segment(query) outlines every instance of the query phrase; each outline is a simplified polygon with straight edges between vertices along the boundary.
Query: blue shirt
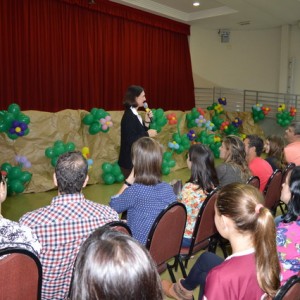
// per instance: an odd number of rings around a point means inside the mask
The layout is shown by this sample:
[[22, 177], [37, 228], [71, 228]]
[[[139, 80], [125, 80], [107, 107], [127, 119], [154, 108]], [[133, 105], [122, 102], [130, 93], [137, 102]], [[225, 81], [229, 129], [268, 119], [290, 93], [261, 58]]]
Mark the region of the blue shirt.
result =
[[109, 205], [119, 213], [127, 211], [127, 222], [132, 232], [133, 237], [141, 243], [145, 245], [151, 228], [159, 213], [171, 203], [176, 201], [176, 197], [171, 186], [167, 183], [163, 182], [156, 185], [149, 186], [136, 183], [126, 189], [122, 194], [111, 197], [111, 200]]

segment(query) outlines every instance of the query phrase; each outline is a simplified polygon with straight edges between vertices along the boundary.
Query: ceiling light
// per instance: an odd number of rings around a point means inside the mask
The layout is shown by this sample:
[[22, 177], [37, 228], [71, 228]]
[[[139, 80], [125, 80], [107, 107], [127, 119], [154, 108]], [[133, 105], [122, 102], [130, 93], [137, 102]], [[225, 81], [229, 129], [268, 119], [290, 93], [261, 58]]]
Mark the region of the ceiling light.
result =
[[200, 6], [200, 2], [193, 2], [193, 6], [196, 6], [194, 7]]

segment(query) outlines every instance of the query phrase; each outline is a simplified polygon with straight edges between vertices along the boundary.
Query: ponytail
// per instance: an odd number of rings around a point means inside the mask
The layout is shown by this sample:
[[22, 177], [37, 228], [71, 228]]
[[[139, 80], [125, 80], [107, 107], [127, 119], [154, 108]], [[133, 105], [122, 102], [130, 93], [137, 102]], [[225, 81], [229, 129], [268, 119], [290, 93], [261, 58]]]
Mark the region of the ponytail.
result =
[[[274, 218], [269, 210], [265, 207], [261, 207], [258, 212], [253, 212], [256, 214], [257, 218], [256, 226], [253, 237], [253, 242], [255, 250], [255, 255], [257, 275], [258, 282], [260, 286], [269, 296], [274, 297], [277, 291], [280, 286], [280, 278], [279, 280], [280, 267], [277, 254], [276, 239], [276, 231], [275, 227]], [[257, 204], [257, 206], [261, 204]]]
[[280, 281], [279, 276], [280, 272], [280, 268], [276, 245], [276, 232], [274, 219], [269, 210], [262, 205], [264, 201], [262, 194], [258, 189], [250, 185], [238, 183], [234, 183], [224, 186], [219, 193], [216, 203], [216, 207], [219, 213], [230, 218], [235, 224], [237, 230], [241, 232], [248, 232], [252, 235], [253, 241], [253, 245], [255, 249], [255, 256], [257, 277], [258, 283], [262, 290], [266, 292], [269, 296], [274, 297], [280, 285]]

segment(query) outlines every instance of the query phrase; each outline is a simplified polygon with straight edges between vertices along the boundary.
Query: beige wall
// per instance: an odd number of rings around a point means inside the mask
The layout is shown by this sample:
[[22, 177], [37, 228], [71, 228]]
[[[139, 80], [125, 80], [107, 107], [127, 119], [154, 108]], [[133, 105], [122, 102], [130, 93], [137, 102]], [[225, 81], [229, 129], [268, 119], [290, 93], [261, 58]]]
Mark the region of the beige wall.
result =
[[265, 30], [256, 30], [230, 31], [230, 43], [221, 43], [217, 30], [208, 30], [204, 29], [194, 24], [191, 28], [190, 46], [195, 87], [220, 87], [240, 89], [247, 89], [272, 92], [279, 92], [279, 80], [282, 79], [283, 68], [280, 62], [282, 50], [286, 50], [288, 57], [295, 57], [296, 60], [294, 78], [294, 93], [300, 94], [300, 28], [297, 26], [290, 27], [287, 49], [283, 49], [281, 45], [282, 33], [281, 28], [277, 28]]

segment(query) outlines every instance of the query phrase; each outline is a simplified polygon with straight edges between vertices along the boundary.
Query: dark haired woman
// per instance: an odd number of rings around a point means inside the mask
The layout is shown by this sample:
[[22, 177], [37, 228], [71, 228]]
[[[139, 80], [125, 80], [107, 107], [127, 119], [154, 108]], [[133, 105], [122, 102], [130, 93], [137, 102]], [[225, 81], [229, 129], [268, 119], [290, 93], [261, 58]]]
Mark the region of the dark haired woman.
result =
[[154, 300], [162, 300], [163, 298], [160, 280], [156, 267], [147, 250], [131, 237], [115, 230], [109, 228], [101, 227], [91, 234], [81, 247], [76, 262], [70, 300], [89, 300], [93, 299], [112, 300], [130, 300], [135, 299]]
[[281, 280], [283, 285], [286, 281], [286, 280], [300, 271], [300, 166], [297, 166], [290, 172], [282, 186], [281, 197], [282, 201], [287, 204], [288, 210], [286, 214], [282, 216], [282, 219], [277, 228], [277, 249], [281, 266]]
[[162, 146], [152, 138], [144, 137], [137, 140], [132, 147], [132, 152], [133, 170], [121, 188], [118, 194], [112, 197], [109, 205], [119, 213], [127, 211], [127, 222], [132, 232], [133, 237], [145, 245], [148, 235], [153, 224], [159, 213], [171, 203], [176, 201], [176, 197], [171, 186], [167, 183], [161, 181], [162, 174], [161, 170], [162, 160]]
[[216, 168], [217, 173], [220, 184], [220, 186], [224, 186], [231, 183], [236, 182], [246, 183], [246, 182], [250, 177], [252, 175], [247, 163], [246, 158], [246, 154], [244, 144], [237, 136], [232, 135], [224, 138], [224, 139], [220, 148], [220, 157], [224, 162]]
[[138, 139], [145, 136], [154, 137], [157, 135], [157, 131], [153, 129], [149, 129], [150, 124], [152, 116], [152, 112], [150, 111], [145, 114], [145, 120], [143, 121], [141, 116], [138, 113], [138, 109], [142, 107], [146, 100], [144, 88], [137, 86], [133, 85], [128, 87], [124, 97], [124, 101], [125, 111], [122, 118], [121, 123], [121, 137], [119, 158], [118, 163], [126, 179], [128, 177], [132, 169], [131, 150], [132, 144]]
[[187, 165], [191, 172], [191, 177], [184, 185], [180, 194], [179, 193], [178, 201], [184, 204], [187, 210], [187, 221], [182, 244], [183, 247], [189, 247], [190, 245], [193, 231], [198, 213], [209, 192], [211, 192], [214, 188], [218, 186], [218, 180], [214, 164], [214, 158], [212, 152], [207, 146], [200, 144], [195, 144], [190, 147], [187, 159]]
[[283, 164], [283, 155], [284, 143], [283, 138], [275, 135], [271, 135], [266, 138], [264, 148], [265, 152], [267, 156], [265, 160], [270, 164], [274, 172], [277, 169], [281, 169], [284, 167]]

